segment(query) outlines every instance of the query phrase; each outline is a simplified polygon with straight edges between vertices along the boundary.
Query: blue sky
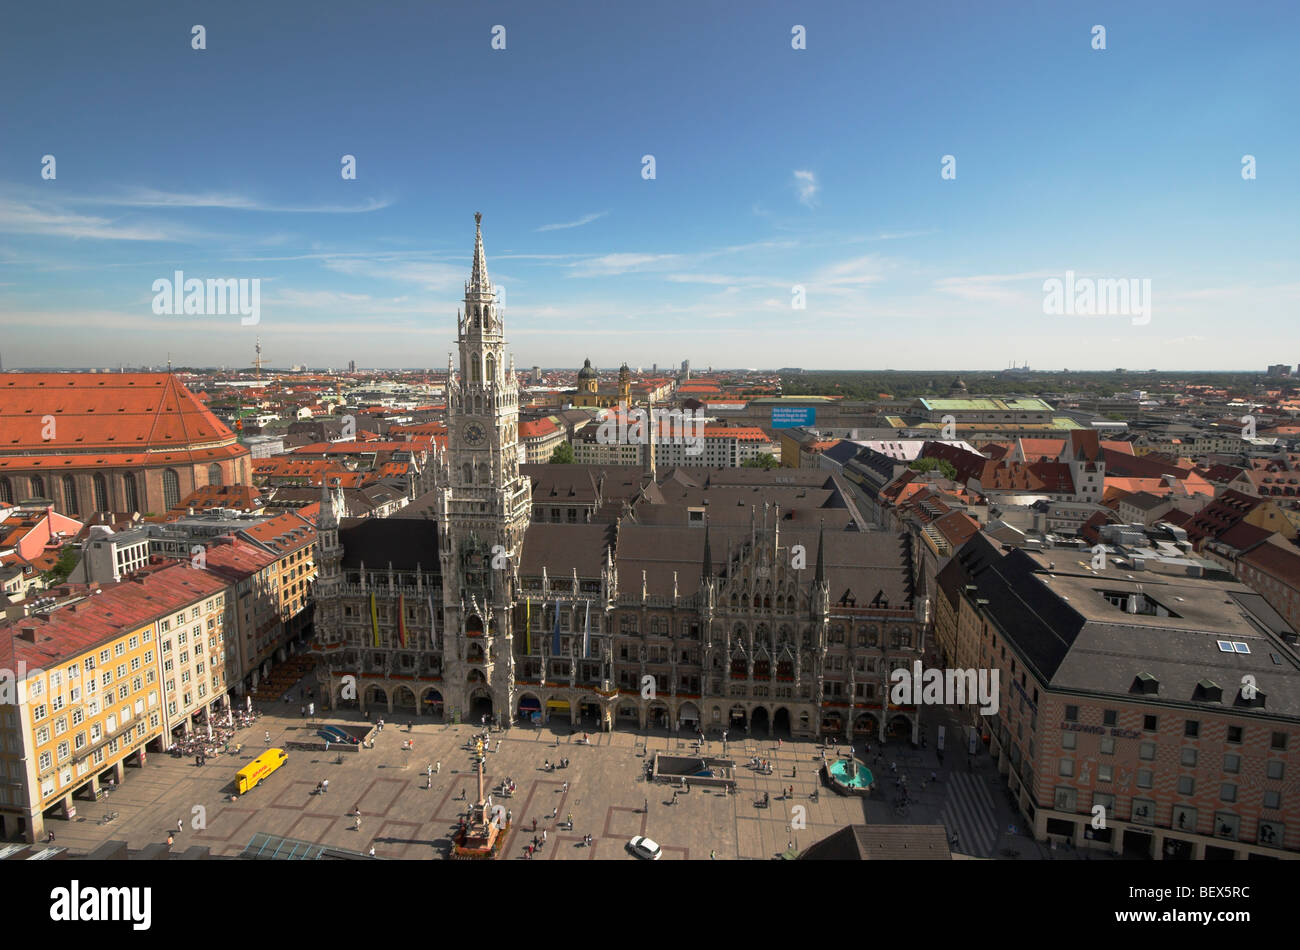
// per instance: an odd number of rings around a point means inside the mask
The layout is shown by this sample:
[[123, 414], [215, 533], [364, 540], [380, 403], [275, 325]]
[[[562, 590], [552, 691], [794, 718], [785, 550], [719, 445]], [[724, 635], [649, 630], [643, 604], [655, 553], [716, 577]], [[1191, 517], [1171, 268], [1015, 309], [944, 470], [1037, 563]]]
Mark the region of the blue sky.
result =
[[[248, 364], [256, 335], [273, 365], [444, 366], [472, 247], [474, 211], [482, 211], [490, 273], [506, 290], [507, 332], [519, 366], [599, 364], [854, 368], [1108, 368], [1241, 369], [1300, 359], [1297, 32], [1300, 10], [1294, 3], [931, 3], [798, 2], [348, 3], [161, 3], [135, 18], [113, 3], [15, 6], [0, 37], [0, 219], [0, 353], [6, 367], [156, 365]], [[237, 316], [154, 315], [152, 282], [180, 270], [188, 277], [261, 279], [261, 324], [242, 327]], [[1083, 278], [1151, 280], [1150, 323], [1123, 316], [1045, 315], [1043, 281], [1072, 271]], [[342, 155], [356, 156], [357, 180], [340, 176]], [[205, 26], [207, 50], [191, 49], [192, 25]], [[791, 49], [793, 25], [806, 27], [807, 49]], [[55, 155], [57, 179], [41, 179], [44, 155]], [[1256, 156], [1257, 179], [1242, 180], [1245, 154]], [[942, 156], [955, 156], [956, 178], [940, 178]], [[505, 26], [506, 49], [492, 50], [492, 27]], [[644, 154], [656, 156], [655, 180], [641, 177]], [[1106, 27], [1106, 50], [1091, 48], [1096, 24]], [[805, 288], [806, 309], [792, 308], [794, 285]]]

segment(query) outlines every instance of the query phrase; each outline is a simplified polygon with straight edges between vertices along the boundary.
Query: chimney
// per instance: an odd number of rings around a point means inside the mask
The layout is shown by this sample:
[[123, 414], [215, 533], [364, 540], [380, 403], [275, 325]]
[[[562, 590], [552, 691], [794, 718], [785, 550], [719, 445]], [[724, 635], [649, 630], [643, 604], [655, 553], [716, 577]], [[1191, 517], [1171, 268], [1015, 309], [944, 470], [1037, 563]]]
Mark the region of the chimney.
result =
[[36, 628], [32, 626], [24, 626], [20, 628], [19, 637], [22, 639], [32, 643], [36, 643]]

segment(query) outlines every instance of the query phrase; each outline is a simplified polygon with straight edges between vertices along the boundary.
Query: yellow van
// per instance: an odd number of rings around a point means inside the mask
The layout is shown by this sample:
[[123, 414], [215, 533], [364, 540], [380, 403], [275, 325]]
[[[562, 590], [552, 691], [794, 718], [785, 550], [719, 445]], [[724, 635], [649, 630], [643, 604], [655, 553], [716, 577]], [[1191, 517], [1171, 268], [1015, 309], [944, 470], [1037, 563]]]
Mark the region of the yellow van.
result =
[[271, 748], [260, 755], [237, 773], [236, 782], [238, 794], [242, 795], [261, 784], [263, 780], [287, 762], [287, 754], [284, 750], [277, 748]]

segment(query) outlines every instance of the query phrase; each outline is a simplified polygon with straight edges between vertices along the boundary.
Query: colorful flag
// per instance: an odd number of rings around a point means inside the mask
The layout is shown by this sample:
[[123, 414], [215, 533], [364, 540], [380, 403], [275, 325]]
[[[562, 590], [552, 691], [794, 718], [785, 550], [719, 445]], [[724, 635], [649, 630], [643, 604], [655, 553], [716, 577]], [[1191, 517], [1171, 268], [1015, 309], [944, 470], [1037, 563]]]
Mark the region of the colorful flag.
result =
[[370, 611], [372, 623], [372, 645], [377, 648], [380, 646], [380, 642], [377, 618], [377, 611], [375, 594], [371, 591], [370, 596]]

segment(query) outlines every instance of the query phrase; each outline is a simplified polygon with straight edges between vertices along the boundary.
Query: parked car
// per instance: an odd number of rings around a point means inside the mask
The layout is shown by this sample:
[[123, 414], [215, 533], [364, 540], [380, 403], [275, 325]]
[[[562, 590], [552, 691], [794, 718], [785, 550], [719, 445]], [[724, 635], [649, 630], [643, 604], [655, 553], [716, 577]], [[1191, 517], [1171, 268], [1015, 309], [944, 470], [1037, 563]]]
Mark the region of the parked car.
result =
[[661, 846], [648, 837], [636, 836], [631, 839], [627, 848], [637, 857], [649, 860], [659, 860], [662, 856]]

